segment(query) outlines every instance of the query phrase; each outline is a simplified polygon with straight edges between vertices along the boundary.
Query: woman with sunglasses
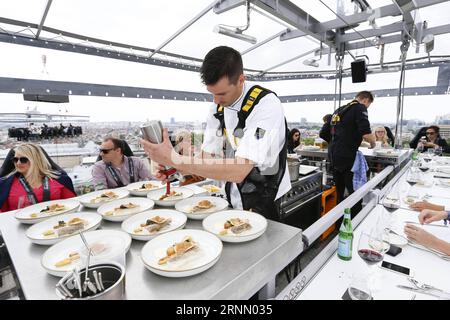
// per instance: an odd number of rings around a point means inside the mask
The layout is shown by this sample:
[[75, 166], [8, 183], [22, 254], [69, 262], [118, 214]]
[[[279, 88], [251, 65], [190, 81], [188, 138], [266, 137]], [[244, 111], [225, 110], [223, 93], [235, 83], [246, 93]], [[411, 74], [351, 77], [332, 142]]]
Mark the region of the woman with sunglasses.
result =
[[71, 179], [65, 172], [51, 160], [41, 147], [30, 143], [24, 143], [11, 150], [6, 159], [0, 171], [0, 212], [13, 210], [37, 203], [52, 200], [72, 198], [76, 196]]
[[440, 128], [437, 126], [432, 126], [428, 127], [425, 132], [426, 133], [426, 137], [425, 139], [421, 139], [418, 145], [419, 150], [422, 150], [422, 152], [427, 152], [428, 149], [436, 149], [441, 148], [443, 153], [448, 153], [450, 152], [450, 148], [447, 143], [446, 140], [441, 137], [439, 133]]

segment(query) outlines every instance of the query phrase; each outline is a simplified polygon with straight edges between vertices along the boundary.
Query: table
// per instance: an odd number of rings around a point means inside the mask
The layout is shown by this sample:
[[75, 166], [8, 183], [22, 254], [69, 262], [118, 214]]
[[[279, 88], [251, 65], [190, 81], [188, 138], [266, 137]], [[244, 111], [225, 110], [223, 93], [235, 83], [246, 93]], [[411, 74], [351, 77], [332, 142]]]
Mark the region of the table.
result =
[[[157, 275], [146, 269], [141, 261], [140, 254], [142, 248], [146, 242], [133, 240], [131, 247], [127, 255], [126, 278], [126, 299], [159, 299], [163, 300], [172, 299], [248, 299], [266, 284], [274, 280], [276, 275], [296, 257], [300, 254], [303, 248], [301, 230], [284, 224], [268, 220], [268, 226], [266, 232], [256, 240], [240, 244], [224, 243], [222, 255], [218, 262], [210, 269], [200, 274], [185, 278], [168, 278]], [[15, 211], [0, 214], [0, 230], [9, 252], [26, 299], [56, 299], [55, 286], [59, 279], [46, 273], [40, 263], [42, 255], [50, 247], [32, 244], [25, 234], [28, 225], [21, 224], [14, 217]], [[120, 223], [115, 223], [102, 220], [101, 229], [120, 229]], [[186, 228], [199, 229], [203, 228], [200, 221], [188, 220]]]
[[[408, 210], [406, 206], [390, 214], [382, 205], [378, 204], [354, 231], [352, 258], [350, 261], [344, 261], [339, 259], [336, 254], [329, 258], [325, 264], [299, 295], [297, 299], [301, 300], [320, 299], [340, 299], [350, 284], [352, 277], [356, 274], [364, 274], [367, 269], [366, 263], [358, 256], [357, 251], [358, 240], [362, 230], [367, 230], [373, 227], [381, 216], [391, 215], [391, 228], [402, 231], [405, 221], [417, 221], [418, 212]], [[408, 267], [413, 270], [415, 279], [437, 287], [450, 293], [450, 281], [448, 281], [448, 272], [450, 265], [450, 261], [444, 260], [432, 253], [407, 245], [400, 254], [395, 257], [386, 255], [384, 260]], [[419, 293], [415, 297], [413, 292], [398, 288], [397, 285], [413, 286], [404, 276], [376, 267], [376, 271], [372, 283], [372, 295], [375, 300], [387, 299], [391, 300], [398, 299], [436, 299], [436, 297]], [[444, 193], [448, 194], [449, 189], [434, 185], [430, 186], [416, 186], [420, 197], [431, 192], [437, 196], [430, 201], [443, 205], [450, 205], [450, 198], [444, 198]], [[426, 230], [445, 240], [450, 242], [450, 228], [425, 226]], [[403, 200], [409, 190], [406, 186], [405, 173], [392, 188], [399, 191]]]

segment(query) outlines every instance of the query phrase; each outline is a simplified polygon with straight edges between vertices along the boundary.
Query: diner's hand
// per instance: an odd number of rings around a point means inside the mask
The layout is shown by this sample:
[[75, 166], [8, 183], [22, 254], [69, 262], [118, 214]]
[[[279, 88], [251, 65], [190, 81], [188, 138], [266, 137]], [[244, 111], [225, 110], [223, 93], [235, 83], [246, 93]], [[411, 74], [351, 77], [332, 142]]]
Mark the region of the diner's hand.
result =
[[431, 247], [433, 243], [435, 243], [437, 239], [435, 236], [421, 228], [415, 225], [409, 224], [408, 224], [404, 227], [404, 231], [408, 239], [413, 241], [426, 247]]
[[447, 218], [447, 213], [444, 211], [438, 211], [426, 209], [419, 214], [419, 222], [422, 224], [428, 224], [432, 222], [437, 221], [443, 220]]
[[182, 157], [177, 153], [176, 153], [170, 141], [168, 131], [167, 129], [163, 129], [163, 142], [159, 144], [155, 144], [143, 139], [139, 140], [143, 147], [144, 150], [151, 160], [159, 164], [165, 165], [173, 168], [175, 163], [180, 163], [179, 157]]
[[431, 209], [430, 204], [430, 203], [425, 200], [424, 201], [420, 201], [412, 203], [409, 207], [414, 210], [419, 211], [426, 209]]

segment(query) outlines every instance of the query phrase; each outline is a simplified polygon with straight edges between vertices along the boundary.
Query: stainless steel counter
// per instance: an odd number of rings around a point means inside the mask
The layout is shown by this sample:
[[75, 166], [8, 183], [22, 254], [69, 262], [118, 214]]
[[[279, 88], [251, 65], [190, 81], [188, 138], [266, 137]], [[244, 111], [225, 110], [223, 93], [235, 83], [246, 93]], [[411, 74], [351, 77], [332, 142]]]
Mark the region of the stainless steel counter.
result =
[[[267, 283], [273, 281], [276, 275], [302, 251], [302, 241], [301, 230], [296, 228], [269, 220], [266, 232], [256, 240], [244, 243], [224, 243], [222, 255], [218, 262], [210, 269], [200, 274], [185, 278], [168, 278], [157, 275], [146, 269], [141, 261], [140, 254], [142, 248], [146, 242], [133, 240], [130, 250], [127, 255], [126, 278], [126, 299], [159, 299], [163, 300], [172, 299], [248, 299]], [[17, 273], [24, 294], [27, 299], [57, 299], [55, 292], [55, 285], [61, 279], [50, 275], [41, 267], [41, 258], [43, 254], [49, 247], [32, 244], [25, 234], [28, 226], [20, 223], [14, 218], [14, 212], [0, 213], [0, 229]], [[101, 229], [120, 229], [120, 223], [102, 221]], [[186, 228], [201, 229], [201, 222], [188, 220]]]

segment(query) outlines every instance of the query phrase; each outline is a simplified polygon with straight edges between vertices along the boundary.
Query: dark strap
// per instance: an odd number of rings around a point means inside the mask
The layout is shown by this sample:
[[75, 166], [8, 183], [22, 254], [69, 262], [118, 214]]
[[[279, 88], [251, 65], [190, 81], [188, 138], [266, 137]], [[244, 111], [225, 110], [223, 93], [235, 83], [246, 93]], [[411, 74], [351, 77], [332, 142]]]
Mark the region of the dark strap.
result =
[[[107, 168], [114, 180], [118, 186], [119, 187], [123, 187], [124, 185], [117, 172], [112, 166], [110, 163], [108, 165], [107, 163]], [[134, 168], [134, 164], [131, 158], [127, 158], [128, 162], [130, 179], [130, 183], [136, 182], [135, 181], [135, 175]]]
[[346, 105], [340, 107], [334, 112], [330, 121], [330, 125], [331, 141], [333, 141], [336, 132], [336, 128], [337, 124], [341, 121], [341, 119], [344, 115], [349, 109], [352, 106], [359, 103], [357, 100], [352, 100], [351, 102]]
[[[29, 198], [30, 203], [34, 204], [38, 203], [38, 200], [35, 194], [23, 175], [19, 175], [19, 182], [21, 183], [27, 194], [28, 200]], [[42, 183], [43, 187], [43, 202], [51, 200], [50, 199], [50, 191], [49, 180], [47, 176], [46, 175], [43, 179]]]

